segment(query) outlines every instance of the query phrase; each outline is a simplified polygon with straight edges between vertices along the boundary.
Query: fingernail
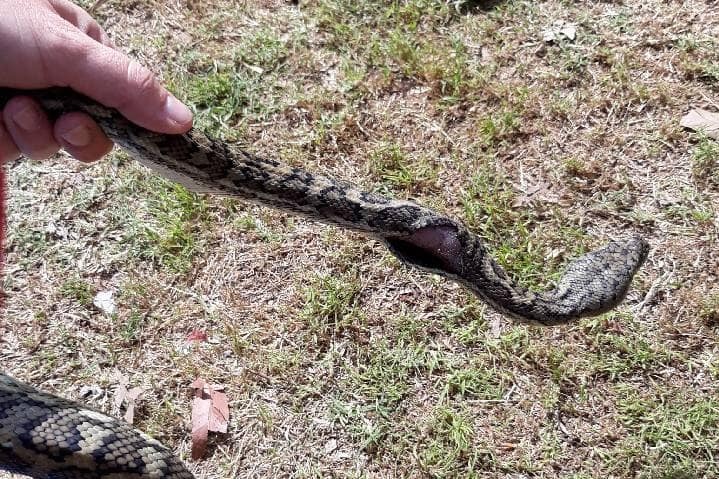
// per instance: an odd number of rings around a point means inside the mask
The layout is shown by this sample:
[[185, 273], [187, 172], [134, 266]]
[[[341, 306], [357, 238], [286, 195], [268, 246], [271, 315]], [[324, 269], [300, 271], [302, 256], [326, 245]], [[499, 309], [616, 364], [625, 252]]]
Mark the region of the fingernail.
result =
[[77, 147], [85, 147], [91, 143], [92, 137], [90, 130], [84, 125], [80, 125], [66, 132], [61, 135], [62, 139], [71, 145]]
[[167, 98], [165, 108], [165, 114], [174, 122], [178, 124], [186, 124], [192, 121], [192, 113], [185, 105], [172, 95], [170, 94]]
[[34, 105], [29, 105], [17, 112], [12, 117], [13, 121], [22, 129], [26, 131], [31, 132], [38, 130], [41, 127], [43, 118], [41, 114]]

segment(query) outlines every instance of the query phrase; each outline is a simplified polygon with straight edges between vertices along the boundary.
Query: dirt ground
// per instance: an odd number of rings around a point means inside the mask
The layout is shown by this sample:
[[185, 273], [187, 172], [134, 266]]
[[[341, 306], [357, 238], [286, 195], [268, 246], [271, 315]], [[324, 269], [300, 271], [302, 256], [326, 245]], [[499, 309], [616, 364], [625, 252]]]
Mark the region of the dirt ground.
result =
[[[622, 1], [618, 2], [520, 1], [186, 0], [84, 1], [119, 47], [152, 68], [175, 93], [195, 108], [197, 127], [261, 155], [358, 183], [366, 189], [417, 201], [450, 214], [484, 237], [491, 252], [520, 283], [536, 289], [550, 288], [570, 259], [615, 238], [641, 234], [652, 249], [626, 300], [617, 310], [555, 329], [515, 325], [452, 282], [402, 267], [377, 241], [285, 213], [228, 199], [195, 195], [156, 176], [119, 151], [95, 165], [79, 164], [62, 155], [42, 164], [21, 160], [8, 166], [8, 232], [5, 276], [6, 310], [0, 328], [0, 368], [15, 378], [114, 414], [113, 397], [119, 374], [143, 389], [135, 424], [172, 448], [199, 478], [253, 477], [696, 478], [719, 477], [719, 437], [719, 247], [719, 143], [678, 124], [693, 107], [719, 111], [719, 5], [715, 2]], [[230, 401], [230, 432], [213, 436], [204, 460], [189, 461], [190, 385], [197, 376], [224, 386]], [[99, 292], [112, 298], [114, 313], [94, 304]], [[187, 340], [201, 331], [207, 341]]]

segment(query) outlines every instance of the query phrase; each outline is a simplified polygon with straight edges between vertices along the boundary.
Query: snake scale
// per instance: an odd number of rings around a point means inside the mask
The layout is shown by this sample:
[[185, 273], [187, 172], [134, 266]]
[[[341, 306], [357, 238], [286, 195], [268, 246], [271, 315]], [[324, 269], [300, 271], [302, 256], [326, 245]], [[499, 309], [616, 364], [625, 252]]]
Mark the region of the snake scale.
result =
[[[328, 223], [363, 232], [383, 242], [403, 263], [438, 274], [462, 284], [495, 309], [518, 321], [550, 326], [608, 311], [624, 299], [634, 274], [648, 255], [648, 244], [635, 235], [621, 242], [612, 242], [571, 262], [553, 291], [531, 292], [515, 283], [491, 257], [479, 237], [454, 220], [413, 202], [391, 199], [361, 190], [349, 183], [296, 168], [237, 149], [215, 140], [194, 129], [183, 135], [166, 135], [154, 133], [132, 124], [117, 112], [70, 90], [62, 88], [28, 91], [0, 88], [0, 109], [11, 97], [22, 94], [35, 98], [53, 118], [67, 112], [82, 111], [92, 116], [109, 137], [143, 164], [197, 192], [227, 195], [294, 212]], [[34, 477], [59, 479], [114, 478], [163, 478], [180, 479], [193, 477], [171, 453], [156, 441], [123, 423], [91, 409], [36, 390], [0, 373], [0, 467]]]

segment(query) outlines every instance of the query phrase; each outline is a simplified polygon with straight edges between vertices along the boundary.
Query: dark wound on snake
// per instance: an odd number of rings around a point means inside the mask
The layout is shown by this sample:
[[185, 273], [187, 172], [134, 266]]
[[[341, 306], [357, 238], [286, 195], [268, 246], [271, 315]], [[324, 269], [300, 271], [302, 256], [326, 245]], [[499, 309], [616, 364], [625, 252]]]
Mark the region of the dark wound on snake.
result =
[[[183, 135], [166, 135], [154, 133], [132, 124], [118, 113], [70, 90], [59, 88], [29, 91], [0, 88], [0, 109], [11, 97], [21, 94], [35, 97], [52, 118], [67, 112], [82, 111], [90, 115], [113, 141], [146, 166], [196, 192], [231, 196], [290, 211], [327, 223], [360, 231], [381, 241], [405, 264], [459, 282], [498, 311], [517, 321], [548, 326], [566, 323], [581, 317], [597, 315], [616, 307], [626, 295], [634, 275], [648, 256], [648, 244], [637, 236], [610, 243], [571, 262], [553, 290], [536, 293], [520, 286], [491, 258], [481, 239], [457, 221], [415, 203], [391, 199], [361, 190], [350, 183], [285, 165], [214, 140], [194, 129]], [[96, 411], [36, 390], [0, 373], [0, 467], [39, 478], [188, 478], [193, 477], [170, 452], [157, 442], [125, 424]]]

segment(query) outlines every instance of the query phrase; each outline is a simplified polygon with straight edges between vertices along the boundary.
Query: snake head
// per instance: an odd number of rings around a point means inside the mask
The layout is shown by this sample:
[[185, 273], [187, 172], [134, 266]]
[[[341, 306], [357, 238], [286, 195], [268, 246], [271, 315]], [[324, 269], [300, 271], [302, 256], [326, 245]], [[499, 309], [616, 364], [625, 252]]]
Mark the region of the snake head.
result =
[[[623, 241], [613, 241], [601, 248], [579, 257], [568, 265], [555, 290], [546, 294], [559, 308], [574, 309], [574, 317], [594, 316], [608, 311], [616, 306], [625, 298], [634, 275], [647, 258], [649, 247], [648, 242], [637, 236], [633, 236]], [[562, 322], [559, 317], [552, 324]]]
[[444, 275], [459, 281], [467, 286], [483, 300], [491, 304], [495, 309], [520, 322], [549, 326], [567, 323], [581, 317], [598, 315], [611, 310], [625, 298], [634, 275], [647, 258], [649, 247], [643, 239], [634, 236], [624, 241], [611, 242], [602, 248], [577, 258], [569, 264], [554, 290], [543, 292], [532, 292], [517, 284], [489, 255], [479, 238], [456, 225], [447, 224], [420, 228], [402, 238], [383, 238], [393, 252], [404, 262], [424, 270]]

